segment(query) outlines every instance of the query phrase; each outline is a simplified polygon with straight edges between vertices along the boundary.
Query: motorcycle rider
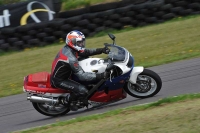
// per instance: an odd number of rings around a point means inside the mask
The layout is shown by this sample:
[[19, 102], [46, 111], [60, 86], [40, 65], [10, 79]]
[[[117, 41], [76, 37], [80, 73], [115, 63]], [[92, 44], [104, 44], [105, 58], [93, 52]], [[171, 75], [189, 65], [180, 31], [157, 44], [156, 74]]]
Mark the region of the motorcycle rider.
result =
[[109, 73], [106, 72], [102, 73], [96, 73], [84, 72], [84, 71], [81, 66], [79, 66], [78, 60], [78, 56], [81, 57], [85, 57], [104, 53], [107, 54], [109, 53], [109, 49], [106, 47], [102, 48], [90, 49], [85, 49], [85, 37], [83, 33], [79, 31], [76, 30], [69, 32], [66, 37], [66, 45], [59, 51], [54, 60], [52, 64], [51, 77], [51, 83], [52, 87], [68, 90], [71, 92], [69, 97], [68, 95], [64, 101], [70, 105], [71, 110], [77, 111], [78, 107], [76, 104], [79, 98], [83, 98], [87, 96], [88, 92], [87, 88], [85, 86], [70, 79], [70, 77], [72, 73], [78, 77], [80, 81], [91, 81], [103, 79], [108, 78], [109, 74]]

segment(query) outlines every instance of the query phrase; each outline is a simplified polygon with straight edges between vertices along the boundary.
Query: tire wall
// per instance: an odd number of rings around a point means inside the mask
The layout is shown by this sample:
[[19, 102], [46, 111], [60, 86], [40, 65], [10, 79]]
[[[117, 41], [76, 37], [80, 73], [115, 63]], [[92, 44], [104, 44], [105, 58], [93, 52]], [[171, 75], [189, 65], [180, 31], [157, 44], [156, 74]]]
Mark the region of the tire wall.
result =
[[[19, 50], [31, 47], [42, 46], [54, 43], [55, 41], [59, 41], [62, 37], [64, 40], [67, 33], [72, 30], [79, 30], [83, 32], [86, 36], [86, 37], [95, 35], [94, 34], [107, 29], [120, 29], [127, 25], [135, 27], [148, 25], [155, 23], [160, 23], [171, 19], [175, 17], [191, 15], [196, 14], [200, 14], [200, 0], [122, 0], [124, 1], [96, 5], [80, 9], [61, 12], [57, 15], [59, 17], [52, 21], [32, 24], [30, 24], [13, 28], [4, 28], [0, 30], [0, 51]], [[57, 8], [59, 11], [60, 4]]]

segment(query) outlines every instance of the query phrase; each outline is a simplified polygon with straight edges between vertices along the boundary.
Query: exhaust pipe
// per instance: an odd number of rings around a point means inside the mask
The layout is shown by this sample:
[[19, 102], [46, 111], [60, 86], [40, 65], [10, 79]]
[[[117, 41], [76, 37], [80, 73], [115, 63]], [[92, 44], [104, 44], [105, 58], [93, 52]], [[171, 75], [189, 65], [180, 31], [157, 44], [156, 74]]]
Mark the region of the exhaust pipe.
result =
[[49, 98], [42, 97], [36, 96], [31, 96], [27, 97], [27, 100], [30, 100], [32, 102], [41, 103], [45, 103], [54, 104], [58, 103], [58, 100], [57, 99]]

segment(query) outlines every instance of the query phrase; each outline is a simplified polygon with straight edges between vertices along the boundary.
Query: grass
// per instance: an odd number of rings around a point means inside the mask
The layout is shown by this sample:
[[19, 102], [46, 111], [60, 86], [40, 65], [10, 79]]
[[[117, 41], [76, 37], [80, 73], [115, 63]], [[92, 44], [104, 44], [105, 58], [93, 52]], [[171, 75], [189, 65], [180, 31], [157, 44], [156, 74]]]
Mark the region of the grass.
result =
[[[179, 60], [192, 58], [196, 57], [200, 57], [200, 22], [200, 16], [194, 16], [196, 17], [182, 18], [175, 21], [168, 22], [161, 24], [149, 26], [141, 28], [130, 28], [126, 31], [119, 33], [115, 33], [116, 39], [116, 43], [121, 46], [127, 48], [131, 52], [135, 59], [135, 65], [141, 65], [147, 67], [173, 62]], [[0, 66], [1, 70], [0, 79], [0, 97], [16, 94], [22, 93], [23, 77], [29, 74], [42, 71], [46, 71], [50, 72], [51, 68], [51, 64], [54, 58], [57, 53], [65, 44], [61, 42], [61, 43], [39, 48], [37, 47], [18, 52], [7, 53], [0, 56]], [[103, 47], [105, 42], [112, 43], [111, 39], [106, 35], [100, 37], [90, 38], [86, 40], [87, 48], [94, 48]], [[105, 57], [105, 55], [100, 55], [103, 56]]]
[[62, 6], [61, 12], [62, 11], [74, 9], [85, 7], [86, 7], [97, 4], [102, 3], [107, 3], [116, 1], [120, 1], [118, 0], [61, 0], [63, 1]]
[[200, 132], [200, 118], [199, 114], [200, 106], [199, 107], [200, 101], [200, 94], [185, 94], [187, 95], [182, 95], [174, 97], [165, 98], [160, 100], [156, 102], [143, 105], [139, 105], [121, 109], [119, 109], [100, 114], [76, 118], [71, 120], [65, 121], [59, 121], [53, 124], [31, 129], [26, 130], [22, 131], [17, 131], [14, 133], [60, 133], [64, 132], [75, 133], [92, 133], [94, 132], [99, 133], [103, 133], [107, 132], [112, 133], [122, 133], [120, 132], [129, 133], [141, 133], [139, 132], [148, 133], [155, 133], [159, 132], [168, 133], [196, 133]]
[[11, 4], [20, 2], [25, 1], [27, 0], [0, 0], [0, 5]]

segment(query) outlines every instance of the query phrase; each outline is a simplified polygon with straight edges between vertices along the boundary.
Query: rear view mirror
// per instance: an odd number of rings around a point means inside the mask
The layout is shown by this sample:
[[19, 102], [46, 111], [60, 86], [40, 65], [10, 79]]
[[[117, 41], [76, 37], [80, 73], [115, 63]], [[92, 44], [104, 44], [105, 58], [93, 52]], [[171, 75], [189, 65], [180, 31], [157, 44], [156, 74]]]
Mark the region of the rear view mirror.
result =
[[109, 33], [108, 32], [109, 37], [113, 40], [113, 45], [115, 45], [115, 38], [116, 38], [113, 34]]
[[109, 37], [114, 41], [115, 40], [115, 36], [113, 34], [109, 33], [108, 32]]

